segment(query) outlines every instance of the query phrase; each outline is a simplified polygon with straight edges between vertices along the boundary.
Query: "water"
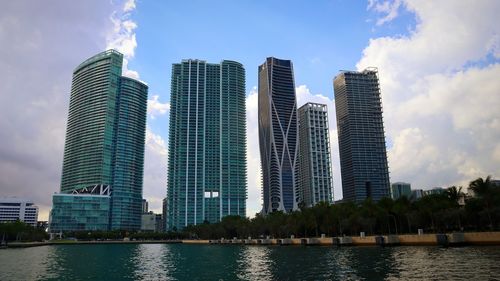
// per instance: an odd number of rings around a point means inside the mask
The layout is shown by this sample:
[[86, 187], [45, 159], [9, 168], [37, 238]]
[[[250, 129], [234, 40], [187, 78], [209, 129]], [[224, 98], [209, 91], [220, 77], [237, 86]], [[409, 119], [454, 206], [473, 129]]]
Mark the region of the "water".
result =
[[106, 245], [57, 245], [18, 249], [0, 249], [0, 280], [148, 280], [500, 280], [500, 247], [474, 247], [452, 248], [428, 247], [396, 247], [390, 248], [368, 247], [346, 247], [342, 248], [328, 247], [280, 246], [196, 245], [169, 244], [110, 244]]

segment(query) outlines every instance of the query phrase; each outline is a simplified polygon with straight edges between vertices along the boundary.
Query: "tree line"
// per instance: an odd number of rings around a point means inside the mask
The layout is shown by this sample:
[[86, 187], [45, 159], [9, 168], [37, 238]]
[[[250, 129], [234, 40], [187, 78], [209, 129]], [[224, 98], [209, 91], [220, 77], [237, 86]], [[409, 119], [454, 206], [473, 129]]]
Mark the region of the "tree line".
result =
[[[469, 189], [474, 193], [474, 197], [465, 197], [461, 187], [450, 186], [440, 194], [427, 195], [414, 202], [405, 197], [394, 200], [390, 198], [384, 198], [377, 202], [368, 199], [358, 204], [351, 202], [332, 204], [322, 202], [313, 207], [307, 208], [303, 207], [291, 213], [276, 212], [266, 215], [258, 214], [252, 219], [235, 216], [225, 216], [220, 222], [211, 224], [206, 222], [202, 224], [186, 227], [183, 231], [157, 232], [134, 232], [121, 230], [111, 231], [80, 231], [63, 233], [63, 238], [75, 238], [81, 240], [118, 240], [126, 237], [137, 240], [209, 239], [256, 238], [269, 236], [276, 238], [291, 237], [318, 237], [322, 234], [328, 236], [359, 235], [361, 231], [368, 235], [417, 233], [418, 229], [423, 229], [427, 233], [459, 231], [485, 231], [500, 230], [500, 186], [495, 186], [488, 175], [487, 179], [479, 178], [469, 183]], [[20, 221], [11, 223], [0, 223], [0, 240], [11, 241], [41, 241], [49, 238], [44, 228], [33, 227]], [[464, 204], [460, 204], [461, 198], [465, 198]]]
[[123, 240], [124, 238], [128, 238], [132, 240], [174, 240], [183, 239], [188, 237], [187, 233], [181, 232], [146, 232], [134, 231], [116, 230], [111, 231], [79, 231], [67, 232], [63, 233], [63, 238], [74, 238], [85, 241], [88, 240]]
[[368, 235], [417, 233], [418, 228], [430, 233], [460, 231], [483, 231], [500, 230], [500, 186], [494, 186], [489, 175], [486, 179], [479, 178], [469, 183], [469, 188], [475, 195], [471, 197], [465, 197], [461, 187], [452, 186], [446, 189], [440, 194], [427, 195], [415, 201], [411, 201], [404, 196], [396, 200], [384, 198], [375, 203], [369, 198], [359, 204], [348, 202], [333, 204], [322, 202], [313, 207], [305, 208], [286, 214], [282, 212], [274, 212], [266, 216], [258, 214], [252, 219], [233, 216], [224, 217], [220, 222], [212, 224], [206, 223], [185, 228], [185, 235], [192, 238], [207, 239], [226, 239], [251, 237], [255, 238], [268, 236], [276, 238], [290, 237], [292, 234], [296, 237], [318, 237], [322, 234], [328, 236], [359, 235], [361, 231]]
[[4, 244], [10, 241], [42, 241], [49, 238], [44, 228], [36, 227], [32, 226], [20, 221], [16, 221], [14, 222], [6, 222], [0, 223], [0, 243]]

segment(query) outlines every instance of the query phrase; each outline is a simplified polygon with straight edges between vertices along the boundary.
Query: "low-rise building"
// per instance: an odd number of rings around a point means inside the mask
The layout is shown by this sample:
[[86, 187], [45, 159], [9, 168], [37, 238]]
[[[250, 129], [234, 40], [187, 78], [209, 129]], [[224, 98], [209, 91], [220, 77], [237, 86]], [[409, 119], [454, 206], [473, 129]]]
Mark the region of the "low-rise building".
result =
[[53, 206], [50, 213], [49, 224], [49, 231], [53, 233], [69, 231], [105, 231], [109, 230], [110, 211], [110, 187], [106, 185], [97, 185], [92, 187], [75, 190], [71, 194], [63, 193], [57, 193], [53, 195]]
[[165, 230], [163, 220], [163, 215], [161, 214], [155, 214], [155, 231], [158, 232], [164, 232]]
[[440, 194], [444, 193], [445, 189], [441, 187], [434, 187], [432, 188], [424, 191], [424, 195], [431, 195]]
[[32, 226], [36, 227], [38, 218], [38, 207], [30, 200], [24, 198], [10, 197], [4, 197], [0, 199], [0, 222], [10, 222], [21, 221]]
[[141, 221], [141, 231], [146, 232], [155, 232], [156, 230], [156, 216], [153, 212], [149, 212], [149, 213], [142, 214]]
[[415, 189], [417, 190], [412, 190], [411, 193], [410, 200], [412, 201], [416, 201], [423, 197], [424, 195], [424, 191], [421, 189]]
[[391, 184], [391, 196], [393, 200], [396, 200], [404, 196], [409, 199], [410, 199], [412, 194], [411, 187], [411, 183], [397, 182]]

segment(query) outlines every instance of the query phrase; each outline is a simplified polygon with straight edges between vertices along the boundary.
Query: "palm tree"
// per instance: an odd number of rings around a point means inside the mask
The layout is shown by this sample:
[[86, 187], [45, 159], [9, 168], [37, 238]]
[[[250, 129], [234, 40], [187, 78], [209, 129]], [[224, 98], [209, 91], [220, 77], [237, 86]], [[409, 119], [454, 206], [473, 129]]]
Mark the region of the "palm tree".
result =
[[380, 212], [379, 208], [372, 199], [368, 197], [368, 198], [363, 201], [359, 207], [360, 218], [358, 218], [358, 222], [360, 222], [364, 226], [368, 226], [370, 234], [374, 234], [374, 227], [376, 226], [377, 216]]
[[[388, 197], [386, 197], [379, 200], [378, 205], [381, 209], [382, 210], [385, 217], [389, 218], [391, 218], [394, 223], [395, 231], [396, 234], [398, 234], [398, 224], [396, 220], [396, 213], [394, 212], [395, 202], [394, 200]], [[390, 233], [390, 221], [392, 220], [388, 219], [389, 235]]]
[[491, 176], [487, 176], [486, 180], [482, 178], [477, 178], [477, 179], [471, 182], [470, 181], [469, 188], [479, 197], [489, 196], [493, 187], [491, 181]]
[[491, 176], [487, 176], [487, 179], [479, 178], [469, 183], [469, 187], [474, 193], [482, 202], [486, 212], [490, 224], [490, 228], [493, 228], [493, 224], [491, 216], [491, 209], [493, 202], [493, 198], [494, 188], [491, 182]]
[[459, 229], [462, 229], [461, 216], [460, 204], [459, 202], [461, 198], [463, 198], [464, 194], [462, 191], [462, 186], [458, 187], [458, 188], [455, 186], [451, 186], [446, 189], [444, 193], [451, 203], [452, 205], [450, 209], [446, 211], [451, 217], [456, 216], [458, 224]]
[[[403, 224], [401, 222], [401, 218], [404, 217], [406, 218], [408, 227], [408, 231], [410, 234], [411, 230], [411, 224], [410, 220], [409, 213], [411, 207], [411, 203], [409, 199], [405, 196], [403, 196], [394, 201], [393, 211], [397, 216], [399, 221], [400, 229], [404, 228], [403, 227]], [[403, 230], [400, 231], [403, 232]]]
[[458, 188], [455, 186], [450, 186], [452, 187], [448, 187], [445, 191], [445, 195], [454, 203], [458, 203], [459, 199], [465, 194], [462, 191], [462, 186], [458, 187]]

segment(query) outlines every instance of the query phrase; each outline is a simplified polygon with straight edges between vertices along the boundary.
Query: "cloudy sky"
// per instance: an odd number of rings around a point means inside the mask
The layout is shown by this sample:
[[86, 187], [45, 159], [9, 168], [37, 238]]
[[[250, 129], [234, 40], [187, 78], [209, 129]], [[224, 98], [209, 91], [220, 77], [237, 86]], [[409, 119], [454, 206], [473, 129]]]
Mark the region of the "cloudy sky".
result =
[[489, 175], [500, 177], [500, 29], [498, 22], [500, 1], [474, 0], [422, 1], [410, 0], [380, 1], [355, 1], [341, 0], [309, 1], [113, 1], [66, 1], [62, 0], [32, 1], [17, 0], [3, 2], [0, 11], [0, 142], [0, 196], [14, 196], [32, 198], [40, 207], [40, 219], [47, 219], [51, 203], [51, 195], [59, 190], [72, 70], [83, 60], [107, 48], [115, 48], [125, 55], [124, 74], [145, 81], [150, 86], [147, 121], [144, 196], [154, 211], [161, 211], [161, 201], [166, 192], [167, 146], [171, 64], [187, 58], [203, 59], [215, 63], [227, 58], [243, 63], [247, 71], [248, 181], [248, 216], [261, 209], [257, 117], [257, 67], [269, 56], [292, 60], [294, 64], [297, 93], [299, 105], [309, 101], [324, 102], [329, 106], [335, 199], [342, 198], [332, 80], [339, 70], [361, 70], [371, 65], [379, 68], [391, 181], [408, 181], [415, 188], [427, 189], [436, 186], [465, 185], [474, 178]]

